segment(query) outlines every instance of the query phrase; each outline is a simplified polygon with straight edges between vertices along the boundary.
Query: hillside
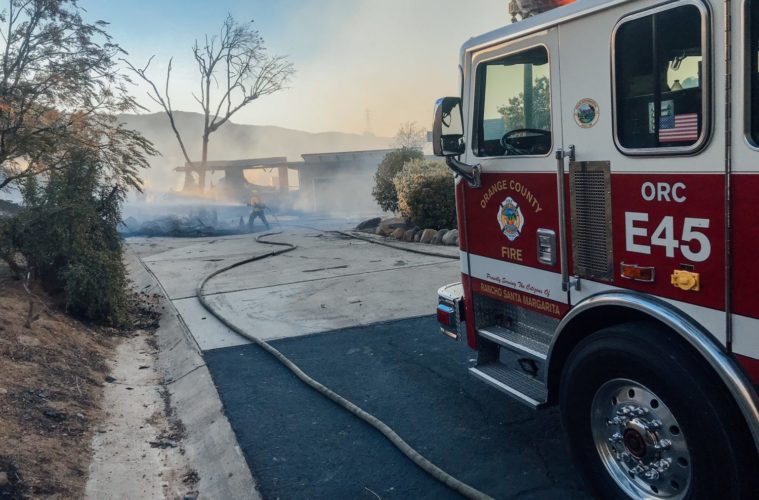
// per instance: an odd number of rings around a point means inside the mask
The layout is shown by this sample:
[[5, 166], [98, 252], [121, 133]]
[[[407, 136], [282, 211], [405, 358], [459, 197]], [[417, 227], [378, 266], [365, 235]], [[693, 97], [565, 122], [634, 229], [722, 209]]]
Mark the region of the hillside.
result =
[[[209, 160], [222, 160], [274, 156], [287, 156], [290, 161], [299, 161], [302, 153], [380, 149], [389, 147], [392, 138], [336, 132], [313, 133], [272, 126], [247, 125], [228, 122], [212, 135], [209, 147]], [[152, 170], [145, 175], [148, 187], [158, 190], [178, 187], [182, 177], [173, 171], [174, 166], [184, 165], [184, 159], [166, 117], [163, 113], [137, 115], [126, 114], [119, 117], [128, 127], [139, 131], [154, 143], [163, 156], [151, 159]], [[176, 112], [178, 127], [193, 158], [200, 159], [200, 142], [203, 119], [202, 114], [186, 112]]]

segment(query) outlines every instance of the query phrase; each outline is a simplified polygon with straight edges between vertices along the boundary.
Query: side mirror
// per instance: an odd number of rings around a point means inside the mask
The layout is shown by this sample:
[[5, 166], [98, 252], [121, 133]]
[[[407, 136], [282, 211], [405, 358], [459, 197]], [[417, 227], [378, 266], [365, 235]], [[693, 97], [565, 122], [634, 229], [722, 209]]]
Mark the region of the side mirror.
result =
[[464, 153], [465, 147], [463, 128], [463, 120], [461, 106], [461, 99], [458, 97], [445, 97], [437, 100], [435, 104], [434, 120], [432, 133], [433, 151], [434, 155], [442, 157], [449, 157], [458, 156]]

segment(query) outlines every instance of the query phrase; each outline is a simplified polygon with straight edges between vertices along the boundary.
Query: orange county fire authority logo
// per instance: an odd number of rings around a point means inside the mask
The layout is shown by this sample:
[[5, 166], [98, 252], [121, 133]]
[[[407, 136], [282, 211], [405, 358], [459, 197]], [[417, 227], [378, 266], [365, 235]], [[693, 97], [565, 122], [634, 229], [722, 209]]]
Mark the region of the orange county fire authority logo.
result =
[[502, 232], [510, 241], [514, 241], [520, 234], [524, 224], [524, 218], [520, 208], [513, 198], [507, 197], [500, 205], [498, 213], [498, 222]]

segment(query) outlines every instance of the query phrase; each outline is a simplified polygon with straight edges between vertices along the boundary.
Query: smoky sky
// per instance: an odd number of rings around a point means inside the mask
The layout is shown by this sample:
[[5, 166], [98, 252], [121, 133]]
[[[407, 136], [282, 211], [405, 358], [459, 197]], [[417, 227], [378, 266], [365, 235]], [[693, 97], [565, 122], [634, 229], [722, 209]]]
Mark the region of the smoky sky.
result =
[[[162, 81], [169, 57], [175, 57], [171, 91], [174, 108], [198, 112], [198, 106], [190, 93], [197, 88], [196, 70], [190, 49], [194, 39], [217, 32], [227, 12], [240, 21], [253, 19], [271, 53], [288, 55], [298, 71], [287, 90], [254, 103], [235, 116], [234, 122], [277, 126], [313, 132], [336, 131], [392, 136], [402, 122], [415, 121], [429, 128], [434, 100], [439, 96], [458, 94], [458, 48], [469, 38], [509, 23], [506, 0], [256, 0], [231, 0], [211, 2], [198, 0], [84, 0], [79, 3], [87, 10], [86, 18], [106, 20], [116, 42], [129, 52], [128, 59], [139, 66], [155, 54], [151, 75]], [[153, 112], [159, 108], [144, 96], [145, 88], [139, 85], [134, 90], [141, 103]]]

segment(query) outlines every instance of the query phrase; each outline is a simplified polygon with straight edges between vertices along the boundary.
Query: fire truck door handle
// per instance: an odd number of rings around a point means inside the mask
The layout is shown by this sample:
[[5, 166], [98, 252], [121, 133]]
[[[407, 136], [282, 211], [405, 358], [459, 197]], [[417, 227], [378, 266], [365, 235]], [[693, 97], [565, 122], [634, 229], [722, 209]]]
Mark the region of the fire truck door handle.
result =
[[574, 278], [570, 280], [568, 270], [568, 252], [566, 214], [566, 198], [564, 177], [565, 171], [565, 158], [569, 158], [570, 161], [575, 161], [575, 145], [569, 145], [567, 150], [558, 147], [556, 151], [557, 169], [557, 185], [559, 228], [560, 264], [561, 270], [562, 290], [566, 292], [572, 288], [579, 290], [580, 286], [579, 278]]

